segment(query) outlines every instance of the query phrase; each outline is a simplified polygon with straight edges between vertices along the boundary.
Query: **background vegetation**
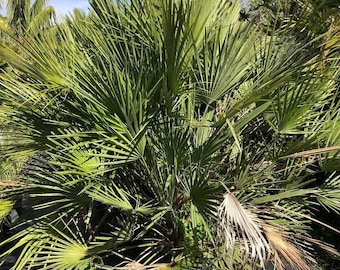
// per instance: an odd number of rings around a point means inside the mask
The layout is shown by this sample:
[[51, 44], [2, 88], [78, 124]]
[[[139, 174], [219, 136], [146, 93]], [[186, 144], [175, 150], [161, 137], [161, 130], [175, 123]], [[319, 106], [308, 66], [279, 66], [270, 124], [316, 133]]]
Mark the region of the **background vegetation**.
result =
[[[340, 199], [339, 153], [340, 149], [339, 80], [339, 18], [336, 3], [328, 1], [256, 1], [245, 11], [238, 0], [178, 0], [128, 1], [92, 0], [89, 14], [78, 10], [58, 24], [54, 23], [54, 11], [43, 1], [36, 0], [33, 4], [29, 1], [8, 1], [7, 17], [2, 22], [0, 55], [3, 61], [1, 72], [1, 181], [0, 218], [10, 230], [0, 243], [2, 263], [7, 267], [14, 255], [13, 269], [332, 269], [338, 267], [339, 250], [338, 246]], [[14, 208], [19, 214], [19, 219], [7, 221]]]

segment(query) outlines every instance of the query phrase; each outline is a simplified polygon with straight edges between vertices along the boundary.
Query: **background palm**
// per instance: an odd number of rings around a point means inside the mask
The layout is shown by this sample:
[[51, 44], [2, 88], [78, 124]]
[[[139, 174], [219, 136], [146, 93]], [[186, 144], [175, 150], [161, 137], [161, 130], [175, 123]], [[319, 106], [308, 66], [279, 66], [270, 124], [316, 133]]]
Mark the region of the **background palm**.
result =
[[[98, 0], [92, 2], [92, 10], [88, 16], [78, 13], [49, 35], [27, 41], [23, 46], [24, 54], [18, 56], [13, 50], [2, 48], [0, 53], [13, 67], [15, 72], [2, 74], [3, 96], [2, 100], [3, 124], [12, 139], [1, 147], [7, 156], [20, 153], [31, 156], [18, 188], [5, 188], [1, 205], [3, 217], [18, 199], [24, 200], [22, 220], [13, 236], [1, 244], [13, 246], [3, 253], [4, 258], [14, 250], [23, 248], [14, 268], [37, 267], [45, 269], [110, 269], [136, 261], [145, 265], [191, 268], [254, 268], [255, 264], [264, 267], [269, 260], [283, 269], [287, 263], [295, 269], [308, 269], [315, 264], [311, 244], [321, 246], [336, 254], [336, 250], [309, 236], [316, 203], [338, 213], [340, 197], [336, 192], [340, 182], [336, 173], [332, 173], [338, 163], [338, 152], [327, 148], [325, 153], [313, 158], [279, 158], [299, 151], [339, 145], [337, 84], [338, 60], [334, 56], [322, 69], [318, 63], [320, 48], [312, 49], [308, 40], [296, 40], [288, 30], [277, 30], [269, 36], [252, 29], [250, 24], [239, 20], [240, 6], [237, 1], [133, 1], [129, 4]], [[327, 180], [321, 183], [314, 181], [316, 173], [327, 169], [331, 172]], [[330, 55], [336, 55], [336, 43], [334, 49]]]
[[43, 32], [50, 28], [55, 24], [56, 18], [54, 8], [51, 6], [47, 6], [48, 0], [37, 0], [33, 1], [29, 0], [0, 0], [1, 7], [5, 8], [5, 16], [2, 20], [0, 26], [0, 32], [2, 41], [13, 45], [13, 38], [20, 43], [23, 43], [25, 39], [37, 37], [43, 35]]
[[31, 0], [9, 0], [7, 1], [2, 1], [6, 3], [6, 16], [8, 20], [8, 23], [12, 29], [15, 35], [19, 35], [24, 36], [27, 34], [37, 34], [37, 32], [51, 26], [52, 19], [55, 19], [55, 12], [53, 6], [47, 6], [47, 0], [36, 0], [32, 2]]
[[[1, 16], [0, 31], [1, 42], [2, 46], [7, 46], [20, 54], [20, 58], [23, 57], [23, 52], [21, 46], [25, 38], [30, 39], [38, 37], [45, 34], [47, 30], [51, 30], [52, 25], [55, 23], [55, 13], [53, 7], [50, 6], [46, 7], [48, 1], [44, 0], [28, 1], [22, 0], [18, 1], [14, 0], [9, 0], [7, 1], [0, 1], [0, 5], [5, 11], [5, 17]], [[0, 167], [0, 178], [1, 176], [3, 186], [14, 186], [18, 185], [14, 181], [20, 173], [24, 165], [27, 160], [27, 156], [22, 153], [21, 154], [8, 156], [4, 154], [1, 158]], [[6, 125], [1, 126], [1, 142], [4, 146], [11, 139], [11, 135], [8, 136], [9, 130], [5, 131]], [[4, 58], [1, 58], [1, 72], [8, 71], [13, 71]], [[13, 133], [12, 129], [9, 133]], [[6, 108], [6, 104], [1, 104], [5, 106]]]

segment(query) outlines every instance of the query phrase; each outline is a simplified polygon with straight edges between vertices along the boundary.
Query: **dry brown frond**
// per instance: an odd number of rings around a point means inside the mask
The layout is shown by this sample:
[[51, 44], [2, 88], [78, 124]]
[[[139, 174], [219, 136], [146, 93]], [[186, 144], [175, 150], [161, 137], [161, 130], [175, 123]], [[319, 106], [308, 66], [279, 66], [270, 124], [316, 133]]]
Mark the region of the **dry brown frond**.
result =
[[217, 238], [217, 242], [225, 245], [226, 249], [230, 249], [234, 252], [236, 244], [240, 244], [240, 249], [243, 250], [243, 257], [245, 261], [249, 259], [253, 261], [258, 261], [263, 268], [271, 253], [269, 245], [263, 234], [263, 233], [258, 224], [256, 216], [250, 211], [244, 207], [232, 193], [226, 193], [222, 202], [218, 208], [218, 219]]
[[299, 157], [303, 157], [307, 156], [314, 155], [331, 152], [332, 151], [340, 151], [340, 146], [330, 146], [332, 147], [328, 147], [322, 148], [309, 150], [296, 153], [281, 157], [279, 159], [295, 158]]
[[299, 250], [298, 250], [294, 244], [287, 240], [287, 237], [285, 237], [285, 233], [279, 231], [279, 229], [271, 226], [265, 226], [265, 233], [269, 242], [273, 255], [273, 260], [278, 269], [283, 270], [285, 269], [286, 264], [290, 265], [291, 269], [302, 270], [309, 270], [310, 266], [307, 263], [303, 258], [303, 256]]
[[335, 247], [329, 244], [324, 242], [317, 239], [315, 239], [311, 237], [305, 237], [305, 240], [321, 248], [327, 252], [337, 257], [340, 257], [340, 252], [334, 248]]
[[0, 186], [7, 187], [18, 187], [27, 186], [27, 184], [25, 183], [13, 181], [2, 181], [1, 183], [0, 181]]
[[125, 270], [164, 270], [171, 269], [171, 265], [166, 263], [162, 264], [157, 264], [149, 266], [145, 266], [142, 264], [135, 261], [133, 261], [124, 266], [124, 267], [118, 269]]
[[129, 270], [144, 270], [147, 268], [143, 267], [145, 266], [137, 262], [131, 262], [129, 263], [122, 268], [120, 269]]

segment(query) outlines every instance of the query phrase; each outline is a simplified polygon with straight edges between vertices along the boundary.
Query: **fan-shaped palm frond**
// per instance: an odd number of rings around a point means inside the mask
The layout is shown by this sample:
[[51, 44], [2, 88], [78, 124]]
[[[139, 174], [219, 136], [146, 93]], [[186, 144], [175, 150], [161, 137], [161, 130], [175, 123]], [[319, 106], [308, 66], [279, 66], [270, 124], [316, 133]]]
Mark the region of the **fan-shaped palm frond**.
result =
[[[266, 34], [239, 19], [240, 5], [238, 1], [175, 1], [165, 0], [149, 1], [135, 0], [130, 2], [101, 0], [92, 0], [89, 15], [76, 13], [37, 39], [27, 36], [26, 42], [19, 42], [20, 52], [8, 46], [0, 49], [0, 55], [11, 65], [11, 71], [1, 74], [2, 125], [10, 139], [0, 147], [7, 158], [29, 153], [27, 168], [18, 179], [23, 186], [3, 188], [4, 200], [24, 205], [21, 219], [13, 228], [13, 235], [1, 244], [13, 246], [1, 255], [5, 257], [16, 250], [23, 249], [15, 267], [24, 267], [54, 269], [114, 269], [135, 266], [141, 267], [176, 266], [186, 269], [251, 269], [256, 266], [266, 268], [269, 260], [281, 268], [288, 264], [298, 269], [304, 269], [315, 262], [310, 257], [317, 242], [309, 236], [312, 221], [321, 223], [314, 216], [316, 203], [337, 211], [338, 198], [332, 189], [339, 186], [337, 172], [321, 185], [315, 178], [321, 169], [316, 158], [305, 160], [298, 155], [315, 153], [321, 162], [331, 162], [335, 152], [321, 153], [322, 149], [334, 150], [339, 136], [331, 129], [339, 123], [337, 114], [326, 109], [338, 110], [337, 92], [338, 60], [329, 57], [326, 66], [320, 67], [320, 48], [314, 46], [319, 39], [296, 38], [290, 28], [276, 29]], [[42, 1], [31, 7], [38, 9], [44, 5]], [[38, 12], [32, 11], [39, 22]]]
[[223, 202], [222, 202], [218, 209], [219, 225], [217, 237], [219, 242], [226, 244], [226, 249], [230, 249], [235, 250], [234, 245], [240, 240], [241, 249], [245, 249], [244, 257], [256, 261], [260, 261], [263, 268], [268, 257], [269, 251], [269, 245], [260, 228], [261, 226], [254, 215], [249, 211], [248, 211], [242, 206], [234, 195], [230, 193], [225, 193]]

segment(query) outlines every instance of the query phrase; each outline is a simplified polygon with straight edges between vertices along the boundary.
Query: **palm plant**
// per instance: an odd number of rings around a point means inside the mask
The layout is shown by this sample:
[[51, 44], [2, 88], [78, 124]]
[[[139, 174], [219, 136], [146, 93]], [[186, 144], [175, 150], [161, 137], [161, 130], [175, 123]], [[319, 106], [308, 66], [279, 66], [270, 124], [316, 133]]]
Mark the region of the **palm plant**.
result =
[[[79, 12], [59, 26], [53, 34], [30, 40], [21, 45], [24, 55], [3, 46], [0, 53], [15, 70], [1, 75], [3, 113], [2, 123], [11, 139], [1, 147], [4, 155], [30, 155], [30, 161], [17, 186], [4, 188], [0, 207], [6, 214], [15, 202], [22, 205], [21, 221], [13, 228], [13, 235], [0, 244], [10, 246], [1, 255], [3, 259], [16, 250], [21, 251], [13, 269], [131, 269], [135, 267], [158, 269], [166, 268], [191, 269], [243, 269], [266, 268], [270, 262], [283, 270], [288, 264], [295, 269], [309, 269], [318, 263], [313, 259], [313, 246], [319, 246], [338, 256], [336, 249], [310, 236], [311, 222], [339, 232], [315, 218], [315, 205], [320, 205], [336, 213], [340, 210], [339, 176], [332, 168], [339, 158], [339, 102], [337, 96], [338, 59], [334, 56], [323, 69], [319, 68], [319, 49], [311, 50], [309, 44], [295, 39], [289, 31], [280, 29], [267, 36], [239, 18], [240, 6], [238, 1], [136, 0], [128, 3], [120, 1], [92, 0], [92, 10], [88, 16]], [[321, 183], [315, 181], [315, 175], [326, 168], [330, 171], [327, 179]]]
[[[9, 0], [7, 1], [0, 1], [0, 5], [3, 9], [6, 5], [6, 17], [1, 17], [0, 30], [0, 36], [3, 46], [9, 46], [21, 53], [21, 57], [23, 57], [21, 46], [25, 38], [29, 39], [36, 38], [46, 33], [46, 29], [51, 30], [51, 26], [55, 23], [55, 13], [53, 7], [50, 6], [46, 7], [48, 1], [44, 0], [29, 1], [21, 0]], [[0, 175], [2, 179], [8, 180], [11, 178], [15, 178], [16, 174], [20, 172], [26, 158], [22, 155], [19, 157], [2, 157], [1, 162]], [[0, 131], [1, 137], [1, 143], [10, 139], [6, 134], [9, 131], [4, 131], [4, 126], [2, 126]], [[1, 59], [1, 66], [2, 70], [9, 70], [7, 62], [3, 59]]]
[[261, 1], [251, 1], [247, 16], [261, 24], [282, 27], [282, 26], [294, 28], [296, 36], [309, 36], [312, 38], [326, 32], [327, 34], [324, 41], [326, 48], [328, 42], [333, 43], [334, 39], [338, 39], [339, 18], [339, 5], [338, 1], [326, 0], [328, 1], [320, 0], [304, 0], [300, 1], [292, 0], [282, 0], [278, 1], [266, 0]]
[[6, 20], [3, 21], [0, 26], [2, 40], [7, 37], [8, 40], [8, 33], [17, 40], [22, 43], [26, 38], [38, 37], [42, 35], [42, 31], [46, 30], [55, 24], [56, 18], [54, 8], [51, 6], [47, 6], [47, 0], [36, 0], [32, 2], [31, 0], [8, 0], [6, 1], [0, 1], [0, 4], [6, 5], [5, 12], [6, 10]]

